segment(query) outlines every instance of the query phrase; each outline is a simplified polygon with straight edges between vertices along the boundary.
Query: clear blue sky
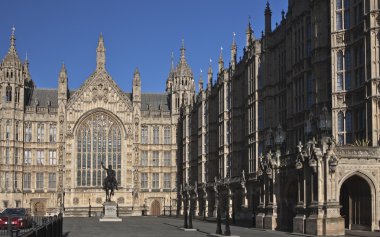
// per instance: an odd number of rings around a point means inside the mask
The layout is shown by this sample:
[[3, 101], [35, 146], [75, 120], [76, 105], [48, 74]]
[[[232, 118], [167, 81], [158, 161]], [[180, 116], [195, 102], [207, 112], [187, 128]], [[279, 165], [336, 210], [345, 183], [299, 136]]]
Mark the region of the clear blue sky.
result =
[[[56, 88], [59, 70], [63, 61], [67, 66], [70, 88], [74, 89], [79, 87], [95, 69], [96, 49], [99, 33], [103, 32], [106, 49], [106, 68], [118, 85], [125, 91], [131, 91], [131, 87], [134, 69], [139, 67], [142, 79], [142, 92], [163, 92], [170, 67], [170, 55], [173, 50], [177, 64], [181, 44], [181, 38], [185, 38], [186, 56], [197, 81], [200, 73], [200, 69], [207, 70], [210, 58], [213, 58], [214, 73], [216, 70], [220, 47], [223, 46], [226, 66], [230, 58], [230, 48], [232, 40], [232, 32], [236, 32], [236, 38], [238, 45], [238, 55], [242, 55], [242, 50], [245, 44], [245, 32], [250, 15], [252, 19], [252, 23], [256, 38], [260, 37], [264, 26], [264, 12], [266, 0], [236, 0], [232, 1], [210, 0], [132, 0], [67, 0], [63, 1], [41, 0], [13, 0], [11, 1], [2, 1], [0, 12], [0, 55], [2, 59], [9, 48], [9, 38], [12, 25], [16, 27], [16, 44], [20, 58], [24, 59], [27, 51], [30, 64], [30, 70], [37, 87], [50, 88]], [[281, 18], [281, 9], [287, 10], [287, 0], [269, 0], [273, 13], [272, 21], [273, 27]]]

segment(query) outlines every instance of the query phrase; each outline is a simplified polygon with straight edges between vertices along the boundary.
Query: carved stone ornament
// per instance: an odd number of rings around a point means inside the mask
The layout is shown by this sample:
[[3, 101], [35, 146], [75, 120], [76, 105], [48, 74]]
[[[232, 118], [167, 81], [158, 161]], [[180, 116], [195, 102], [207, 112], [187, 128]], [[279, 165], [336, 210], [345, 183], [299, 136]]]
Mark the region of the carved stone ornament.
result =
[[78, 205], [79, 203], [79, 198], [75, 197], [73, 199], [73, 203], [74, 205]]
[[107, 102], [108, 100], [108, 95], [109, 91], [108, 88], [101, 83], [97, 84], [99, 85], [93, 87], [92, 90], [92, 94], [93, 98], [92, 98], [94, 102], [98, 100], [104, 100], [102, 101]]

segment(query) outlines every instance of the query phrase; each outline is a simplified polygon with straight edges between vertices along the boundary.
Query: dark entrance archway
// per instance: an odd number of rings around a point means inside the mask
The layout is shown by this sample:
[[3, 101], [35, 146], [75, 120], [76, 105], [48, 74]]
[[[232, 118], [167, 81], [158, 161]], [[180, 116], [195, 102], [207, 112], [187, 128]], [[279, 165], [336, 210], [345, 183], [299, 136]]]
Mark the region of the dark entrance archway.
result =
[[366, 180], [357, 175], [354, 175], [346, 180], [341, 186], [340, 195], [341, 213], [340, 213], [345, 220], [345, 228], [355, 230], [371, 230], [371, 217], [372, 213], [371, 202], [371, 190], [369, 185]]
[[161, 214], [161, 210], [159, 201], [155, 200], [154, 200], [151, 205], [150, 211], [150, 215], [153, 216], [159, 216]]
[[287, 186], [287, 187], [284, 191], [285, 196], [282, 202], [282, 211], [281, 209], [282, 215], [282, 222], [281, 229], [286, 230], [292, 232], [293, 230], [293, 219], [296, 215], [297, 196], [298, 192], [298, 187], [297, 180], [292, 180]]

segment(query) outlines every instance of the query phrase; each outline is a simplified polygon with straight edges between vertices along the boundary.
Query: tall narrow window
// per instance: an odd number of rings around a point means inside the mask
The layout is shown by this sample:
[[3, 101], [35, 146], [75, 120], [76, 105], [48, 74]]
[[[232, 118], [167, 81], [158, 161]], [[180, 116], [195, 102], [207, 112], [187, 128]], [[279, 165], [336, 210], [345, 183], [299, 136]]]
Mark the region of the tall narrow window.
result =
[[19, 164], [19, 148], [16, 147], [15, 150], [14, 164], [17, 165]]
[[44, 163], [44, 151], [42, 150], [37, 150], [37, 165], [44, 165], [45, 161]]
[[345, 86], [345, 90], [350, 90], [351, 88], [351, 53], [350, 49], [346, 49], [345, 54]]
[[141, 188], [143, 189], [147, 189], [148, 187], [148, 177], [147, 173], [141, 173]]
[[338, 134], [338, 142], [340, 145], [344, 144], [344, 117], [343, 112], [339, 112], [338, 115], [337, 122]]
[[344, 0], [344, 27], [345, 29], [349, 29], [350, 27], [350, 0]]
[[5, 190], [7, 190], [8, 191], [10, 187], [9, 188], [10, 178], [10, 173], [6, 172], [5, 173]]
[[159, 189], [159, 173], [152, 173], [152, 189]]
[[144, 126], [141, 128], [141, 143], [143, 144], [147, 144], [148, 142], [148, 127]]
[[10, 139], [10, 135], [11, 131], [10, 121], [7, 121], [6, 126], [6, 140], [9, 140]]
[[10, 149], [7, 145], [6, 150], [5, 164], [9, 164], [10, 158]]
[[164, 144], [171, 144], [171, 134], [170, 127], [165, 127], [164, 130]]
[[56, 124], [50, 124], [49, 131], [49, 142], [54, 143], [56, 142], [57, 129]]
[[31, 123], [25, 123], [25, 140], [26, 142], [30, 142], [32, 139], [32, 127]]
[[153, 127], [153, 144], [159, 144], [159, 127]]
[[102, 112], [98, 112], [91, 115], [83, 121], [81, 123], [78, 128], [76, 135], [77, 147], [77, 172], [76, 170], [77, 178], [77, 186], [82, 186], [84, 187], [89, 186], [98, 187], [102, 185], [106, 174], [101, 165], [102, 161], [107, 168], [111, 165], [116, 174], [116, 179], [121, 183], [121, 131], [120, 127], [115, 120], [114, 120], [107, 114]]
[[164, 151], [164, 166], [170, 166], [171, 164], [171, 151]]
[[337, 91], [339, 91], [343, 90], [343, 52], [341, 51], [340, 50], [337, 54]]
[[31, 165], [32, 163], [31, 150], [24, 150], [24, 164], [27, 165]]
[[141, 165], [143, 166], [147, 166], [148, 164], [148, 152], [146, 151], [141, 151]]
[[55, 165], [57, 164], [56, 151], [54, 150], [50, 150], [49, 153], [49, 165]]
[[56, 189], [56, 173], [49, 173], [49, 179], [48, 188], [51, 189]]
[[20, 123], [16, 122], [15, 129], [15, 140], [18, 141], [19, 141], [19, 124]]
[[164, 173], [164, 187], [162, 188], [167, 189], [171, 189], [171, 173]]
[[350, 111], [346, 112], [346, 119], [345, 123], [346, 127], [346, 144], [351, 144], [352, 142], [352, 115]]
[[6, 102], [11, 102], [12, 100], [12, 88], [9, 84], [6, 88]]
[[27, 190], [29, 190], [31, 187], [31, 173], [24, 173], [23, 182], [23, 188]]
[[36, 173], [36, 189], [38, 190], [42, 190], [44, 187], [44, 173]]
[[20, 88], [17, 87], [15, 90], [15, 103], [19, 103], [20, 95]]
[[37, 142], [44, 142], [44, 134], [45, 136], [44, 131], [45, 129], [44, 124], [38, 124], [37, 129]]
[[152, 166], [159, 166], [159, 151], [153, 151], [152, 162]]

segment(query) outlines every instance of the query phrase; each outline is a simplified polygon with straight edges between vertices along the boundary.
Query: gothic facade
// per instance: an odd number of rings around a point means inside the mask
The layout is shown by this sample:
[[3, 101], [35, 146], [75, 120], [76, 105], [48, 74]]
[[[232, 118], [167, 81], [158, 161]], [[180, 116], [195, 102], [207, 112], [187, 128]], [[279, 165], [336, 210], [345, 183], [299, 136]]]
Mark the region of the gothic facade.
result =
[[64, 211], [66, 216], [87, 216], [90, 210], [93, 215], [100, 214], [105, 200], [105, 194], [102, 188], [106, 173], [101, 166], [102, 161], [107, 168], [110, 164], [115, 171], [119, 186], [112, 200], [118, 203], [119, 215], [156, 215], [175, 210], [176, 206], [177, 142], [177, 125], [180, 101], [190, 101], [194, 93], [193, 75], [186, 61], [184, 45], [181, 49], [181, 58], [176, 68], [172, 65], [165, 93], [142, 93], [140, 73], [136, 68], [132, 81], [133, 87], [132, 93], [126, 93], [120, 89], [106, 69], [105, 44], [101, 34], [96, 52], [96, 69], [77, 90], [69, 90], [67, 72], [64, 64], [59, 73], [57, 89], [41, 89], [36, 87], [29, 72], [29, 63], [27, 59], [23, 62], [19, 59], [15, 44], [14, 28], [10, 40], [10, 47], [0, 66], [0, 94], [2, 99], [0, 103], [0, 189], [1, 208], [12, 207], [29, 207], [34, 215], [46, 215]]
[[345, 229], [379, 230], [380, 220], [380, 191], [379, 107], [379, 56], [380, 2], [372, 0], [289, 0], [287, 13], [283, 12], [281, 22], [272, 30], [272, 13], [269, 3], [264, 11], [265, 24], [261, 39], [255, 39], [250, 23], [246, 31], [246, 43], [240, 61], [236, 59], [237, 46], [234, 39], [231, 48], [231, 58], [226, 68], [221, 52], [216, 82], [212, 78], [212, 70], [210, 66], [207, 86], [203, 90], [203, 79], [198, 80], [200, 89], [193, 103], [183, 106], [181, 115], [182, 139], [178, 149], [183, 149], [181, 199], [189, 197], [196, 215], [217, 217], [224, 214], [234, 221], [253, 221], [257, 228], [276, 230], [286, 230], [298, 233], [317, 235], [344, 235]]

